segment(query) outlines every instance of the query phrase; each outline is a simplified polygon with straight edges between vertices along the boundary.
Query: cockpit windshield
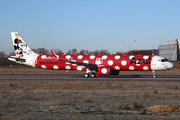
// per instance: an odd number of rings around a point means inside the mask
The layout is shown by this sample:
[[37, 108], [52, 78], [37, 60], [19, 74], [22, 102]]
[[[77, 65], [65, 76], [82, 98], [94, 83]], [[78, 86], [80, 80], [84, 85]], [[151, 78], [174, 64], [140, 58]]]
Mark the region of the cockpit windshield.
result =
[[162, 61], [160, 62], [167, 62], [169, 60], [165, 58], [160, 60]]

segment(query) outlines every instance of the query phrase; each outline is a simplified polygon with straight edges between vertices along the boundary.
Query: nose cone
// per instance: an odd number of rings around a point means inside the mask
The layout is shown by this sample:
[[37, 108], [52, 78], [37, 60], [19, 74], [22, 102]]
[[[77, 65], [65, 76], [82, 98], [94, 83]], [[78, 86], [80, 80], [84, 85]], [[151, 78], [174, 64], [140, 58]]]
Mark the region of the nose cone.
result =
[[166, 66], [168, 70], [173, 68], [174, 66], [174, 64], [170, 62], [168, 62]]

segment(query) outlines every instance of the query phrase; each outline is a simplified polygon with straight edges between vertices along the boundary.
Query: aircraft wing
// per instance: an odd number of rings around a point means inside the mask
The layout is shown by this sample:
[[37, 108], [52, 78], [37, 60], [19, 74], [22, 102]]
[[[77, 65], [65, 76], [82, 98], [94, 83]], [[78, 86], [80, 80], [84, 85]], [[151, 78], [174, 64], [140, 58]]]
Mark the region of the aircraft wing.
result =
[[97, 70], [97, 65], [95, 64], [91, 64], [87, 63], [79, 62], [72, 61], [64, 60], [59, 59], [58, 55], [56, 55], [56, 54], [52, 49], [51, 52], [54, 58], [60, 61], [67, 62], [71, 64], [74, 64], [78, 66], [83, 66], [91, 70]]
[[79, 62], [71, 61], [65, 60], [61, 60], [59, 61], [67, 62], [71, 64], [74, 64], [78, 66], [83, 66], [90, 69], [91, 70], [97, 70], [97, 65], [96, 64], [92, 64]]

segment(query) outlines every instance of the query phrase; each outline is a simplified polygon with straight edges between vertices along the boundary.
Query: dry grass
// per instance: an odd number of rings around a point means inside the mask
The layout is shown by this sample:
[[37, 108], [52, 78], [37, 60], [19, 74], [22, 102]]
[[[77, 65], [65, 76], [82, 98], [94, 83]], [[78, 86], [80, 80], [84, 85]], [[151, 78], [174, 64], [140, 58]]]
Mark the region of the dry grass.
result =
[[[160, 120], [169, 119], [173, 119], [178, 120], [180, 117], [180, 81], [154, 81], [144, 81], [132, 80], [128, 81], [122, 80], [120, 81], [112, 79], [107, 80], [80, 80], [82, 79], [76, 80], [70, 80], [0, 80], [0, 119], [61, 119], [65, 120], [74, 119], [72, 120], [86, 119], [90, 120], [93, 119], [105, 119], [109, 120], [114, 119], [122, 119], [126, 120], [133, 119], [145, 119], [152, 120], [156, 119]], [[78, 71], [53, 71], [34, 68], [30, 68], [10, 67], [4, 68], [0, 67], [0, 74], [13, 75], [20, 75], [18, 74], [28, 75], [79, 75], [83, 76], [84, 72]], [[180, 75], [179, 69], [180, 68], [176, 67], [169, 71], [161, 71], [157, 72], [157, 75]], [[123, 71], [119, 74], [124, 75], [152, 75], [152, 73], [147, 71], [143, 72], [129, 72]]]
[[180, 96], [180, 81], [133, 81], [104, 80], [99, 80], [93, 79], [95, 80], [0, 80], [0, 119], [76, 119], [116, 119], [147, 119], [151, 120], [158, 119], [178, 119], [180, 116], [179, 108], [180, 102], [179, 100]]
[[175, 105], [177, 106], [173, 105], [154, 105], [156, 106], [152, 106], [146, 109], [149, 111], [154, 112], [180, 112], [180, 105]]

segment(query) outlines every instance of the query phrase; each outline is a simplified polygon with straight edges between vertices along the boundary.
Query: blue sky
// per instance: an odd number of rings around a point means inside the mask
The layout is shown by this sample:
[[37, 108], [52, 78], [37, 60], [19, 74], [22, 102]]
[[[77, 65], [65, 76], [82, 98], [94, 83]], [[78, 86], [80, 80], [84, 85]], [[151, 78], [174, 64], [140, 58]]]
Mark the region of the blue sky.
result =
[[8, 54], [13, 51], [12, 41], [11, 39], [10, 32], [19, 32], [31, 48], [38, 48], [43, 47], [49, 49], [59, 49], [66, 53], [69, 49], [76, 48], [79, 50], [84, 49], [92, 51], [98, 49], [107, 49], [110, 53], [115, 53], [122, 50], [122, 42], [124, 42], [124, 51], [134, 50], [134, 40], [136, 40], [136, 45], [137, 49], [150, 49], [155, 48], [169, 40], [180, 38], [180, 8], [179, 10], [180, 0], [5, 0], [0, 2], [0, 40], [1, 38], [0, 47], [0, 51], [4, 51]]

